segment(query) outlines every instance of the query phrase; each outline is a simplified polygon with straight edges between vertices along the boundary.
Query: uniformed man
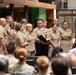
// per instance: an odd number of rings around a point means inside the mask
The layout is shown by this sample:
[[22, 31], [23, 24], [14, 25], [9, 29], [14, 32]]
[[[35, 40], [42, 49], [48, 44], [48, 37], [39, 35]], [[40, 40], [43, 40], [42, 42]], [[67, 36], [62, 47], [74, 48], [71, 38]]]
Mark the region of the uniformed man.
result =
[[1, 52], [2, 54], [6, 54], [7, 52], [6, 48], [7, 40], [7, 34], [5, 30], [4, 31], [4, 27], [5, 27], [7, 23], [5, 18], [0, 18], [0, 46]]
[[[37, 27], [34, 29], [34, 31], [33, 31], [36, 36], [35, 48], [36, 47], [36, 56], [45, 55], [47, 56], [47, 54], [46, 51], [44, 47], [45, 47], [45, 42], [41, 41], [38, 37], [42, 35], [43, 37], [45, 37], [43, 33], [44, 33], [43, 31], [44, 31], [43, 24], [44, 24], [44, 21], [42, 19], [39, 19], [37, 20]], [[45, 33], [46, 33], [46, 32]]]
[[26, 18], [21, 18], [21, 23], [23, 24], [24, 28], [24, 32], [26, 35], [27, 30], [26, 32], [26, 26], [27, 22]]
[[6, 16], [7, 25], [3, 28], [6, 30], [8, 37], [8, 44], [11, 40], [12, 42], [13, 36], [13, 34], [11, 29], [11, 25], [13, 21], [13, 18], [10, 16]]

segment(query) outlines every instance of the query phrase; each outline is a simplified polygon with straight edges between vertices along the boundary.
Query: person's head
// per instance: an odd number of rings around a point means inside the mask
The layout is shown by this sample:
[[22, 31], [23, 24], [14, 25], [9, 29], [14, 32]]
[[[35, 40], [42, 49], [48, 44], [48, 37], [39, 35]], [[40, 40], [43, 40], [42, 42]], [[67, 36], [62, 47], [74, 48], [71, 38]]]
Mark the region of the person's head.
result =
[[44, 21], [43, 27], [46, 28], [47, 26], [47, 21]]
[[32, 24], [28, 23], [27, 25], [26, 23], [26, 28], [28, 32], [32, 32], [33, 29]]
[[0, 25], [4, 27], [4, 25], [5, 27], [7, 23], [5, 18], [0, 18]]
[[67, 21], [65, 21], [62, 23], [63, 29], [65, 29], [66, 30], [69, 26]]
[[57, 26], [58, 28], [57, 24], [53, 24], [52, 27], [52, 29], [55, 33], [57, 30]]
[[55, 57], [59, 55], [59, 53], [63, 52], [63, 49], [60, 47], [55, 47], [52, 51], [52, 57]]
[[15, 21], [13, 21], [11, 25], [11, 29], [15, 29], [16, 27], [17, 22]]
[[24, 27], [22, 23], [17, 23], [16, 26], [16, 31], [21, 31], [19, 30], [23, 31], [24, 29]]
[[20, 48], [16, 50], [16, 56], [18, 59], [20, 63], [25, 63], [26, 59], [28, 55], [28, 53], [26, 49], [24, 48]]
[[6, 71], [8, 68], [9, 62], [7, 57], [3, 55], [0, 55], [0, 72], [6, 72]]
[[27, 22], [26, 18], [21, 18], [22, 25], [23, 24], [27, 24]]
[[51, 64], [51, 65], [54, 75], [67, 75], [68, 71], [69, 65], [68, 61], [64, 58], [60, 56], [58, 57], [56, 57], [52, 59]]
[[15, 52], [16, 46], [15, 48], [15, 43], [11, 41], [10, 41], [8, 45], [7, 46], [7, 50], [8, 54], [13, 54]]
[[8, 15], [7, 17], [6, 15], [6, 20], [9, 25], [13, 22], [13, 20], [12, 16]]
[[49, 63], [49, 59], [45, 56], [39, 56], [36, 61], [36, 62], [38, 69], [38, 70], [43, 72], [47, 70], [50, 64]]
[[40, 28], [42, 28], [44, 23], [44, 20], [42, 19], [38, 19], [37, 22], [37, 26]]
[[54, 18], [54, 24], [57, 24], [58, 27], [59, 23], [57, 17], [55, 20]]

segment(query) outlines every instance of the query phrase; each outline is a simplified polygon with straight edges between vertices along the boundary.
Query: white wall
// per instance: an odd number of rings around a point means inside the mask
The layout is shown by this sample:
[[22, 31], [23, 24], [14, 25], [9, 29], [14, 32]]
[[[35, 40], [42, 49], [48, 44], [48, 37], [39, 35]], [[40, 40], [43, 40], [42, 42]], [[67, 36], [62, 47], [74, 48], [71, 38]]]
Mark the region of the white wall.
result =
[[76, 0], [68, 0], [68, 9], [76, 9]]

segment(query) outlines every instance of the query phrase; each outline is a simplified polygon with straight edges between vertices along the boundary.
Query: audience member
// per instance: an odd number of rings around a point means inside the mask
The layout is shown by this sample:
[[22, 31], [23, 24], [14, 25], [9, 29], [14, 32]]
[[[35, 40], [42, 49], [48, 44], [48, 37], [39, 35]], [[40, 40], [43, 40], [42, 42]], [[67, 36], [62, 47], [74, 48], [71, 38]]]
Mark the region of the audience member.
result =
[[53, 72], [54, 75], [68, 75], [69, 64], [67, 60], [65, 58], [61, 57], [55, 57], [54, 59], [53, 57], [51, 64]]
[[8, 68], [9, 62], [7, 57], [3, 55], [0, 55], [0, 75], [11, 75], [6, 73], [6, 72]]
[[[64, 58], [69, 62], [69, 57], [67, 53], [64, 53], [62, 48], [61, 47], [57, 47], [53, 49], [52, 53], [52, 57], [59, 57], [60, 56]], [[68, 70], [68, 75], [72, 75], [72, 72], [70, 68]]]
[[31, 66], [26, 63], [26, 59], [28, 55], [27, 50], [24, 48], [18, 48], [20, 49], [16, 50], [16, 55], [19, 61], [20, 62], [18, 62], [15, 64], [11, 64], [8, 69], [8, 72], [11, 73], [18, 73], [31, 74], [35, 74], [36, 70], [35, 71], [34, 67]]
[[69, 61], [70, 59], [70, 64], [75, 67], [76, 67], [76, 56], [72, 53], [70, 51], [70, 54], [69, 59], [70, 57]]
[[50, 75], [51, 72], [49, 59], [45, 56], [41, 56], [39, 57], [38, 57], [36, 61], [38, 72], [36, 75]]
[[17, 60], [14, 55], [16, 47], [15, 48], [15, 43], [11, 41], [11, 43], [10, 41], [8, 45], [7, 46], [7, 50], [8, 54], [6, 56], [8, 57], [9, 61], [9, 65], [12, 64], [14, 64], [18, 62], [18, 58]]

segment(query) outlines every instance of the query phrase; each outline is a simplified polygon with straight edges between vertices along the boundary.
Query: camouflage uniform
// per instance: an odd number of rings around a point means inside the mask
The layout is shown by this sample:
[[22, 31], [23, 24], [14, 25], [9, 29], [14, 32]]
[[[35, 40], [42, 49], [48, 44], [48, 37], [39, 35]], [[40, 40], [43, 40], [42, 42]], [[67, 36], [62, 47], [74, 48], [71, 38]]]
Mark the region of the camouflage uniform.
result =
[[22, 63], [24, 64], [17, 62], [19, 63], [13, 64], [11, 64], [8, 69], [8, 72], [11, 73], [18, 73], [31, 74], [35, 74], [36, 72], [36, 70], [31, 66], [26, 63]]

